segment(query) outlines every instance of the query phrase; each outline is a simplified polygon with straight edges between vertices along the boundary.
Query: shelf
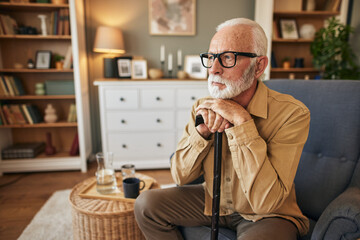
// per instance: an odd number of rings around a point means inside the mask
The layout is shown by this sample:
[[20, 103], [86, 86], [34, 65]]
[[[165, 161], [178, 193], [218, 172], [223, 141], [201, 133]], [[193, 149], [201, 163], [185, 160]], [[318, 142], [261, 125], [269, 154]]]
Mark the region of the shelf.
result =
[[297, 39], [291, 39], [275, 38], [277, 39], [272, 39], [272, 42], [275, 43], [312, 43], [313, 41], [313, 39], [305, 39], [301, 38]]
[[77, 127], [77, 122], [67, 122], [63, 121], [63, 122], [50, 123], [46, 123], [28, 124], [23, 124], [5, 125], [0, 125], [0, 128], [51, 128], [58, 127], [56, 128], [71, 127]]
[[339, 15], [339, 12], [327, 11], [274, 11], [274, 17], [290, 17], [294, 18], [295, 17], [310, 17], [323, 18], [327, 18], [333, 16]]
[[277, 72], [281, 73], [282, 72], [286, 73], [291, 72], [319, 72], [319, 70], [314, 68], [291, 68], [287, 69], [281, 68], [271, 68], [271, 72]]
[[60, 100], [75, 99], [75, 95], [38, 95], [24, 95], [22, 96], [0, 96], [0, 100]]
[[71, 40], [71, 35], [49, 35], [45, 36], [41, 35], [22, 35], [16, 34], [18, 35], [0, 35], [0, 40], [2, 39], [21, 40]]
[[68, 154], [70, 153], [68, 152], [61, 151], [51, 155], [46, 155], [45, 153], [41, 153], [34, 158], [22, 158], [6, 159], [2, 160], [5, 161], [21, 161], [38, 160], [43, 160], [49, 158], [70, 158], [79, 157], [79, 155], [72, 156]]
[[46, 11], [55, 9], [64, 8], [68, 8], [69, 6], [69, 4], [62, 4], [42, 3], [14, 3], [4, 2], [0, 2], [0, 9], [12, 10], [21, 11], [29, 11], [42, 10]]
[[60, 70], [58, 69], [53, 68], [49, 69], [0, 69], [0, 73], [73, 73], [73, 69], [64, 69]]

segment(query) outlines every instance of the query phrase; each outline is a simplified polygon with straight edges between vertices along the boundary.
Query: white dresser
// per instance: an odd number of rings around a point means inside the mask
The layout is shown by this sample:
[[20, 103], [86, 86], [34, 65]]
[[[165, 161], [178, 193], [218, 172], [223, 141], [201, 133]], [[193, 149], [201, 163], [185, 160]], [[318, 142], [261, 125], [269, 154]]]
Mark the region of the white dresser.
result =
[[184, 128], [189, 119], [191, 108], [196, 99], [209, 95], [206, 81], [178, 81], [174, 80], [164, 81], [132, 81], [96, 81], [93, 83], [99, 87], [99, 98], [102, 144], [103, 152], [110, 151], [114, 153], [114, 168], [119, 169], [124, 163], [133, 163], [139, 169], [169, 168], [169, 157], [175, 151], [177, 143], [181, 136]]

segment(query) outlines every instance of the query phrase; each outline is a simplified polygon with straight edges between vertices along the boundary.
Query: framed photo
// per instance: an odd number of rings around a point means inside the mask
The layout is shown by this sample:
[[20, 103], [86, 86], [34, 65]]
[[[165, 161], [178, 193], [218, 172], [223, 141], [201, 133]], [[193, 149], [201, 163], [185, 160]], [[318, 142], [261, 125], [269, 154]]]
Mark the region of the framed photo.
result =
[[204, 66], [203, 68], [200, 57], [197, 55], [188, 55], [186, 56], [185, 57], [185, 64], [184, 68], [185, 72], [189, 75], [190, 78], [197, 79], [206, 79], [207, 77], [207, 70]]
[[178, 1], [170, 0], [149, 0], [149, 31], [151, 35], [195, 35], [196, 29], [196, 0], [176, 0]]
[[39, 50], [41, 51], [37, 51], [36, 54], [35, 68], [38, 69], [50, 69], [51, 61], [52, 52], [51, 51]]
[[299, 37], [296, 20], [294, 19], [280, 19], [279, 22], [280, 27], [281, 37], [285, 39], [298, 39]]
[[121, 78], [131, 78], [132, 72], [131, 74], [132, 65], [131, 67], [132, 57], [118, 57], [116, 58], [115, 58], [117, 66], [118, 77]]
[[147, 79], [148, 76], [147, 71], [147, 61], [145, 60], [132, 60], [132, 78], [135, 79]]

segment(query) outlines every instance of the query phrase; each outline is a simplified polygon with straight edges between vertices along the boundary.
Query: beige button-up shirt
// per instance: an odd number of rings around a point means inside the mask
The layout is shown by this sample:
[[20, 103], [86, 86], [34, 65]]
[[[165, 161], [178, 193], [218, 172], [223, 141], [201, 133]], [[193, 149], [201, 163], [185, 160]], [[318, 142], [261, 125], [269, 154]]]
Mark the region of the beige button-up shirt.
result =
[[[305, 235], [309, 227], [308, 219], [303, 215], [296, 202], [294, 180], [302, 150], [308, 135], [310, 119], [310, 112], [305, 105], [291, 96], [279, 93], [268, 88], [260, 81], [258, 84], [257, 89], [246, 110], [251, 114], [252, 120], [225, 130], [222, 150], [220, 215], [227, 215], [237, 211], [244, 219], [255, 221], [268, 217], [281, 217], [292, 221], [297, 227], [301, 235]], [[206, 99], [201, 99], [194, 104], [189, 122], [186, 126], [183, 135], [171, 160], [171, 171], [174, 181], [180, 185], [187, 184], [203, 174], [205, 179], [205, 208], [203, 212], [207, 215], [211, 215], [213, 186], [213, 166], [214, 158], [213, 135], [210, 140], [202, 138], [195, 128], [195, 108]]]

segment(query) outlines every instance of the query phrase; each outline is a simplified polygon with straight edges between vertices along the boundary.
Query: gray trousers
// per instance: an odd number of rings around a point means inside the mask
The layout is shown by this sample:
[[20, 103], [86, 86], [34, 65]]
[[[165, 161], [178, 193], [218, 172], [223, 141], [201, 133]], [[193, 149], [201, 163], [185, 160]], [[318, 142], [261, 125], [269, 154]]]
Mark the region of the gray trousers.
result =
[[[184, 239], [176, 226], [200, 226], [204, 225], [211, 226], [211, 216], [207, 216], [203, 214], [204, 204], [204, 188], [200, 185], [189, 185], [185, 186], [165, 189], [154, 189], [143, 192], [137, 199], [135, 203], [135, 216], [138, 224], [146, 239], [151, 240], [167, 240]], [[248, 221], [242, 218], [239, 214], [235, 213], [227, 216], [223, 216], [219, 217], [219, 226], [227, 227], [236, 231], [238, 240], [259, 240], [263, 239], [270, 240], [296, 240], [298, 235], [298, 231], [295, 225], [291, 222], [285, 219], [279, 218], [266, 218], [256, 222]]]

